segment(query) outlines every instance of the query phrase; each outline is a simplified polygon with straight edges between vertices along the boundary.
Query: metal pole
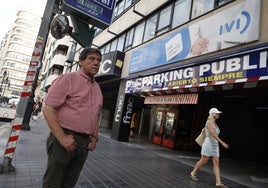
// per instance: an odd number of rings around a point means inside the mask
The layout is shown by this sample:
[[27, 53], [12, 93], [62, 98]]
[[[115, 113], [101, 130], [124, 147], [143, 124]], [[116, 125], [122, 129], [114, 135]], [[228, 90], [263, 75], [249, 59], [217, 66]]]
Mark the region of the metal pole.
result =
[[2, 93], [3, 91], [3, 87], [4, 81], [7, 73], [6, 69], [3, 73], [1, 83], [1, 92], [0, 90], [1, 94], [2, 99], [3, 97]]
[[39, 62], [40, 62], [40, 64], [36, 71], [35, 77], [33, 83], [30, 95], [28, 99], [27, 107], [26, 108], [23, 119], [22, 124], [22, 129], [20, 130], [30, 130], [29, 121], [30, 123], [31, 114], [33, 110], [34, 103], [35, 92], [40, 71], [42, 67], [42, 60], [44, 51], [46, 44], [51, 21], [55, 14], [53, 12], [53, 8], [56, 0], [47, 0], [47, 2], [42, 19], [41, 26], [40, 24], [39, 32], [37, 38], [37, 40], [43, 39], [44, 43], [42, 50], [42, 51]]
[[66, 73], [71, 72], [72, 67], [74, 60], [76, 52], [77, 44], [77, 42], [73, 41], [69, 41], [72, 42], [72, 45], [69, 51], [68, 56], [68, 57], [65, 63], [66, 63]]
[[9, 86], [9, 82], [10, 82], [8, 78], [8, 76], [5, 80], [5, 84], [4, 89], [2, 95], [3, 98], [5, 94], [5, 91], [8, 84]]

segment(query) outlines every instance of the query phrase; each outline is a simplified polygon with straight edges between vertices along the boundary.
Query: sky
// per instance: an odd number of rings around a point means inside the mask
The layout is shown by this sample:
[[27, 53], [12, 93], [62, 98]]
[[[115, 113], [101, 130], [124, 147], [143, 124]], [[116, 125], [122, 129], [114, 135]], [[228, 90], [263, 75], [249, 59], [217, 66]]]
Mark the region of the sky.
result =
[[0, 7], [0, 40], [2, 40], [4, 36], [8, 31], [10, 27], [11, 27], [15, 20], [17, 11], [22, 8], [25, 9], [29, 10], [34, 13], [36, 13], [41, 16], [42, 16], [46, 5], [47, 0], [5, 0]]

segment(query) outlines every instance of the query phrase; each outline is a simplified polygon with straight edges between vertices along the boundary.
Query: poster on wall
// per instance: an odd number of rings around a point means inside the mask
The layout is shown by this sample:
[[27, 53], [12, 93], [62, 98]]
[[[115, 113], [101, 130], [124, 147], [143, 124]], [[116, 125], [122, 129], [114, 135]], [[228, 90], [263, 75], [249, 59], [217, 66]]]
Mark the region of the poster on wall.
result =
[[259, 36], [260, 9], [261, 1], [259, 0], [252, 1], [248, 0], [227, 9], [186, 27], [136, 50], [132, 51], [130, 62], [129, 74], [172, 63], [185, 59], [208, 53], [240, 45], [246, 43], [258, 40]]

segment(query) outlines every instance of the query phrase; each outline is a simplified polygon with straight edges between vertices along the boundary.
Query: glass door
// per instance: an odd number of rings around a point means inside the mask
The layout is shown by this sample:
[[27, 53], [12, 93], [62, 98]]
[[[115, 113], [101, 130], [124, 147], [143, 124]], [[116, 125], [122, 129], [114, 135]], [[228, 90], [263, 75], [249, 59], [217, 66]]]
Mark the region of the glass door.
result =
[[161, 144], [162, 142], [163, 129], [163, 125], [164, 111], [162, 111], [158, 110], [157, 112], [155, 126], [154, 130], [153, 143], [157, 144]]
[[176, 108], [172, 108], [172, 111], [171, 109], [166, 111], [165, 116], [164, 128], [163, 135], [162, 145], [170, 148], [174, 148], [175, 144], [176, 133], [177, 125], [176, 127], [177, 116], [177, 112]]

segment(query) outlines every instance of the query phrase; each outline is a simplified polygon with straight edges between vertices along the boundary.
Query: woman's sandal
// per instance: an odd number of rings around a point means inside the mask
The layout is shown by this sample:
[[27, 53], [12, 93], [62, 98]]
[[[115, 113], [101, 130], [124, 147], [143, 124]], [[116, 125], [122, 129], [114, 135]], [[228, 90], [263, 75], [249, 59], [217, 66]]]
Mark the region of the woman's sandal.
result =
[[195, 174], [194, 176], [191, 172], [189, 176], [191, 179], [192, 180], [196, 182], [198, 181], [198, 179]]
[[216, 188], [229, 188], [229, 187], [223, 184], [219, 185], [216, 185]]

